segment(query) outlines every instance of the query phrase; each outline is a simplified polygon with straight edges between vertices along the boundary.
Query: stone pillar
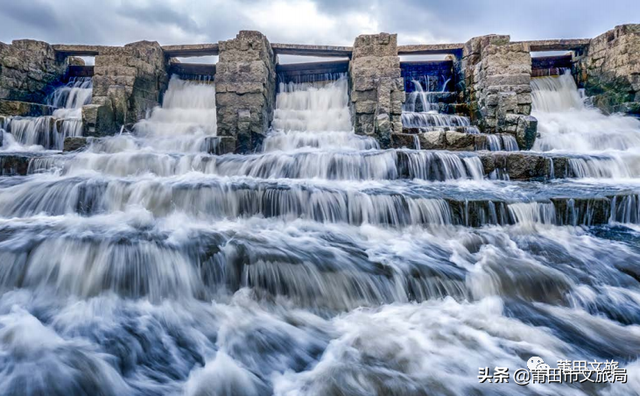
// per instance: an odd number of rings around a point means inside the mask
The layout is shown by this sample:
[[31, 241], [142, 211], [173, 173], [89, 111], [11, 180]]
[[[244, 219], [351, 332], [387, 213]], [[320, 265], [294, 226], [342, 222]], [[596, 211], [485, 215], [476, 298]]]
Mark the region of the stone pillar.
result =
[[0, 43], [0, 100], [32, 102], [42, 104], [47, 96], [61, 80], [66, 70], [66, 62], [62, 59], [58, 59], [55, 52], [51, 46], [44, 42], [32, 40], [14, 40], [11, 45]]
[[356, 38], [349, 67], [351, 87], [351, 97], [355, 134], [374, 136], [383, 148], [390, 147], [392, 133], [402, 133], [402, 123], [401, 119], [402, 105], [405, 99], [404, 84], [401, 75], [400, 62], [397, 49], [397, 34], [380, 33], [375, 35], [361, 35]]
[[215, 82], [216, 88], [217, 123], [218, 136], [231, 136], [236, 138], [236, 152], [251, 152], [258, 149], [273, 117], [273, 112], [275, 103], [276, 87], [275, 57], [270, 44], [266, 37], [258, 31], [241, 31], [234, 39], [219, 42], [219, 58], [216, 68]]
[[532, 100], [531, 91], [531, 58], [528, 46], [522, 43], [510, 43], [510, 36], [498, 35], [489, 35], [470, 39], [465, 45], [462, 62], [465, 74], [466, 96], [472, 118], [484, 133], [509, 133], [515, 135], [521, 149], [530, 149], [535, 141], [537, 122], [534, 118], [530, 116]]
[[165, 56], [163, 50], [157, 42], [140, 41], [117, 48], [107, 48], [95, 57], [93, 84], [92, 104], [83, 107], [83, 125], [85, 136], [102, 136], [117, 133], [123, 125], [135, 123], [146, 116], [147, 112], [160, 103], [162, 94], [166, 90], [168, 79]]
[[581, 60], [579, 66], [582, 75], [587, 96], [592, 97], [593, 104], [608, 113], [620, 112], [640, 116], [640, 24], [631, 24], [627, 25], [621, 25], [591, 40], [585, 55]]

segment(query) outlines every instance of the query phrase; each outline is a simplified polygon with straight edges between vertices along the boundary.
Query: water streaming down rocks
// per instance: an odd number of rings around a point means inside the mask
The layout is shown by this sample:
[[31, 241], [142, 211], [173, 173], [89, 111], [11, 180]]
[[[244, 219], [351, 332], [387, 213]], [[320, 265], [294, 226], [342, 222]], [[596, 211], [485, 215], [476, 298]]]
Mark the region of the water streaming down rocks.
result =
[[486, 134], [488, 150], [493, 151], [518, 151], [519, 149], [517, 142], [514, 136], [509, 134]]
[[[97, 151], [106, 150], [110, 152], [119, 151], [120, 147], [137, 148], [147, 147], [166, 152], [194, 152], [207, 151], [218, 143], [215, 138], [217, 134], [216, 121], [215, 86], [209, 81], [196, 82], [192, 81], [185, 81], [173, 76], [169, 82], [169, 87], [163, 99], [162, 106], [154, 108], [149, 118], [138, 123], [134, 127], [134, 135], [126, 136], [123, 141], [118, 141], [112, 148], [98, 147]], [[112, 142], [109, 141], [97, 144], [108, 145]]]
[[[468, 117], [449, 114], [442, 114], [440, 111], [439, 97], [444, 94], [452, 94], [445, 91], [447, 83], [443, 84], [442, 91], [440, 92], [425, 91], [420, 81], [413, 81], [414, 91], [409, 93], [406, 101], [403, 106], [402, 119], [404, 128], [418, 128], [423, 131], [437, 131], [454, 130], [458, 127], [467, 133], [478, 134], [478, 129], [472, 126]], [[425, 86], [430, 87], [429, 79], [427, 77]]]
[[599, 110], [588, 105], [588, 100], [577, 87], [569, 70], [560, 76], [532, 78], [533, 114], [539, 121], [539, 136], [533, 148], [537, 151], [549, 151], [579, 156], [568, 161], [573, 174], [578, 178], [621, 179], [636, 178], [640, 176], [640, 121], [632, 117], [617, 114], [605, 115]]
[[65, 137], [82, 136], [82, 106], [91, 103], [92, 87], [92, 78], [73, 78], [67, 84], [56, 89], [47, 100], [47, 104], [54, 109], [51, 116], [31, 117], [9, 117], [0, 128], [4, 131], [4, 141], [0, 149], [6, 151], [12, 151], [55, 150], [62, 150]]
[[[407, 95], [407, 99], [403, 106], [402, 117], [404, 131], [413, 134], [413, 149], [430, 149], [441, 150], [445, 149], [462, 150], [519, 151], [519, 147], [514, 135], [510, 134], [480, 134], [478, 128], [471, 125], [469, 117], [455, 114], [449, 114], [445, 113], [451, 102], [455, 102], [458, 93], [445, 91], [449, 80], [445, 81], [440, 91], [430, 91], [440, 87], [431, 76], [426, 76], [422, 81], [412, 80], [414, 90]], [[403, 142], [395, 146], [411, 146]], [[423, 89], [423, 83], [427, 90]]]
[[533, 100], [532, 113], [539, 121], [539, 136], [533, 149], [542, 151], [559, 150], [585, 152], [598, 152], [604, 150], [637, 150], [640, 145], [640, 121], [635, 118], [616, 114], [606, 115], [599, 110], [585, 104], [585, 99], [577, 88], [569, 70], [560, 76], [533, 78], [531, 83]]
[[264, 151], [289, 151], [301, 148], [328, 148], [357, 149], [364, 150], [380, 147], [374, 139], [355, 135], [352, 130], [351, 119], [348, 103], [348, 80], [346, 74], [338, 74], [338, 79], [332, 82], [315, 84], [305, 84], [292, 82], [279, 84], [279, 93], [276, 99], [276, 106], [271, 133], [264, 142]]
[[[640, 300], [639, 187], [629, 172], [625, 183], [593, 183], [588, 179], [530, 183], [490, 179], [477, 153], [379, 149], [375, 139], [354, 135], [349, 115], [347, 81], [340, 78], [328, 84], [292, 84], [281, 86], [272, 128], [258, 154], [211, 155], [202, 142], [216, 137], [214, 86], [172, 79], [162, 105], [129, 133], [93, 141], [84, 151], [32, 159], [27, 177], [0, 177], [0, 394], [102, 394], [321, 395], [527, 394], [545, 392], [547, 388], [477, 383], [478, 368], [489, 366], [526, 367], [527, 358], [536, 355], [551, 363], [559, 359], [620, 361], [634, 382], [638, 375]], [[551, 391], [564, 394], [625, 393], [625, 384], [605, 384], [597, 388], [557, 383]], [[597, 171], [590, 155], [575, 153], [575, 169], [583, 169], [580, 177]]]

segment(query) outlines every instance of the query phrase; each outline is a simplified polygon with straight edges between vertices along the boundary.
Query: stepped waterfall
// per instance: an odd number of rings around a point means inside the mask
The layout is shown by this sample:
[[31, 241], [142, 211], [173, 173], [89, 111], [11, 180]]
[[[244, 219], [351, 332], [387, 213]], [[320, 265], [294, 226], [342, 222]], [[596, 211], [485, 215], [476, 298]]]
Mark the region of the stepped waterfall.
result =
[[49, 96], [47, 103], [53, 110], [52, 115], [37, 117], [9, 117], [0, 127], [0, 134], [4, 135], [4, 139], [1, 139], [0, 151], [62, 150], [65, 137], [82, 136], [82, 106], [91, 103], [92, 89], [92, 78], [73, 78], [65, 85], [58, 88]]
[[[213, 82], [171, 79], [161, 105], [128, 131], [90, 141], [85, 149], [60, 155], [44, 152], [30, 160], [27, 176], [0, 177], [0, 394], [57, 395], [85, 394], [122, 395], [363, 395], [622, 394], [640, 383], [640, 258], [640, 124], [634, 118], [603, 114], [585, 104], [570, 75], [532, 80], [534, 116], [539, 119], [539, 135], [534, 151], [551, 162], [563, 153], [572, 177], [556, 178], [557, 168], [547, 180], [519, 181], [486, 170], [480, 152], [381, 148], [373, 137], [354, 134], [347, 77], [337, 73], [330, 82], [280, 83], [272, 124], [259, 150], [246, 154], [217, 154], [216, 93]], [[563, 357], [591, 361], [616, 360], [629, 371], [629, 384], [557, 384], [523, 387], [512, 381], [502, 384], [479, 384], [478, 369], [486, 366], [525, 367], [531, 355], [552, 363]], [[60, 150], [64, 136], [80, 136], [78, 109], [90, 100], [90, 82], [79, 80], [56, 91], [52, 98], [61, 127], [44, 134], [38, 124], [50, 118], [11, 119], [5, 129], [5, 150]], [[467, 133], [479, 133], [467, 118], [438, 112], [436, 93], [416, 82], [401, 115], [405, 124], [425, 131], [459, 127]], [[489, 142], [493, 151], [518, 150], [512, 137]]]

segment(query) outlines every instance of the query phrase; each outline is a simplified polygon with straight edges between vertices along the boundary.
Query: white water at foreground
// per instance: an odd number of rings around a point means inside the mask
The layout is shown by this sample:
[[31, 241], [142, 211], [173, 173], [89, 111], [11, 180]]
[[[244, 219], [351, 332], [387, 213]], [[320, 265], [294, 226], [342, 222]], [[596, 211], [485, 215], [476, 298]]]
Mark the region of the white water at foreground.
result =
[[56, 150], [62, 150], [65, 137], [82, 136], [82, 106], [91, 103], [92, 87], [92, 78], [79, 78], [70, 80], [67, 85], [57, 88], [47, 100], [47, 104], [55, 109], [51, 116], [33, 117], [10, 117], [4, 125], [0, 125], [0, 133], [4, 133], [4, 141], [0, 151], [35, 151], [51, 149]]
[[[379, 150], [374, 140], [356, 136], [348, 119], [329, 119], [328, 114], [346, 114], [348, 92], [343, 80], [319, 88], [303, 84], [283, 89], [278, 102], [277, 123], [264, 142], [263, 153], [215, 156], [198, 151], [198, 141], [213, 136], [213, 86], [173, 81], [161, 107], [129, 133], [94, 142], [85, 152], [37, 158], [30, 165], [35, 173], [24, 177], [0, 177], [0, 395], [283, 395], [287, 396], [456, 395], [626, 395], [640, 392], [640, 232], [640, 186], [580, 187], [577, 182], [527, 183], [488, 180], [477, 154], [403, 150]], [[629, 384], [553, 384], [527, 385], [478, 383], [479, 367], [524, 368], [530, 356], [539, 356], [554, 367], [557, 360], [616, 360], [629, 371]], [[590, 226], [598, 215], [606, 225]]]
[[533, 78], [531, 83], [533, 100], [532, 115], [538, 119], [538, 128], [539, 136], [535, 143], [533, 150], [544, 151], [555, 150], [577, 152], [599, 152], [605, 150], [640, 150], [640, 120], [630, 117], [617, 114], [605, 115], [600, 110], [585, 105], [583, 98], [578, 90], [571, 74], [567, 72], [561, 76]]

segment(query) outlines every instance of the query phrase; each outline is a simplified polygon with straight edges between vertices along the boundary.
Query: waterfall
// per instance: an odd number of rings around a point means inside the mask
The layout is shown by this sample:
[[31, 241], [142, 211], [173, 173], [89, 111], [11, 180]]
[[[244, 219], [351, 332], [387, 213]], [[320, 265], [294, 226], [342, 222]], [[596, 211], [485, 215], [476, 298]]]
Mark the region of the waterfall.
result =
[[[52, 395], [95, 394], [136, 395], [369, 395], [581, 393], [632, 393], [640, 354], [640, 285], [637, 264], [640, 260], [640, 160], [633, 150], [540, 155], [539, 168], [570, 177], [541, 182], [497, 180], [504, 167], [522, 167], [526, 154], [426, 150], [414, 149], [380, 149], [373, 137], [356, 135], [351, 121], [348, 82], [343, 74], [332, 81], [280, 85], [273, 121], [261, 149], [250, 154], [212, 154], [217, 143], [215, 87], [210, 81], [184, 81], [172, 77], [162, 102], [130, 130], [91, 141], [85, 150], [66, 153], [30, 153], [23, 163], [1, 152], [0, 169], [29, 166], [27, 176], [0, 176], [0, 394]], [[614, 360], [629, 371], [629, 384], [565, 384], [550, 384], [478, 383], [478, 368], [508, 367], [513, 374], [536, 355], [554, 367], [557, 360]], [[513, 149], [512, 135], [491, 135], [487, 143], [493, 150]], [[81, 102], [80, 92], [69, 91], [54, 98], [57, 104]], [[439, 122], [405, 112], [431, 128]], [[445, 116], [424, 111], [417, 96], [418, 115]], [[444, 128], [458, 121], [450, 115]]]
[[187, 81], [172, 75], [161, 106], [157, 107], [152, 110], [150, 117], [136, 124], [134, 128], [137, 139], [135, 145], [151, 146], [157, 149], [165, 151], [190, 152], [197, 152], [207, 145], [208, 139], [215, 137], [217, 133], [215, 86], [207, 81]]
[[2, 129], [12, 136], [3, 145], [0, 150], [9, 151], [29, 151], [47, 149], [62, 150], [65, 137], [82, 135], [82, 106], [91, 103], [92, 87], [92, 78], [73, 78], [64, 86], [57, 88], [47, 99], [47, 104], [54, 108], [53, 114], [49, 116], [35, 117], [10, 117]]
[[362, 150], [379, 147], [374, 139], [354, 135], [348, 103], [348, 80], [346, 74], [341, 74], [337, 80], [324, 84], [302, 83], [280, 83], [271, 131], [264, 142], [265, 151], [286, 151], [302, 148], [319, 148], [324, 149], [331, 148], [354, 149]]
[[586, 105], [569, 71], [560, 76], [533, 78], [531, 83], [533, 100], [532, 109], [532, 115], [538, 119], [538, 126], [539, 136], [533, 149], [541, 151], [562, 150], [578, 152], [589, 152], [607, 150], [629, 150], [640, 146], [640, 121], [631, 117], [616, 114], [610, 115], [604, 115], [599, 110]]
[[518, 151], [519, 147], [516, 140], [514, 136], [509, 134], [486, 134], [487, 144], [487, 148], [491, 151]]
[[[472, 126], [468, 117], [440, 113], [440, 105], [438, 100], [445, 92], [447, 82], [443, 86], [442, 91], [438, 92], [425, 91], [420, 81], [414, 80], [413, 83], [415, 90], [407, 95], [407, 99], [402, 110], [402, 120], [404, 128], [418, 128], [424, 131], [454, 130], [458, 127], [468, 133], [479, 133], [478, 129]], [[429, 75], [425, 79], [428, 88], [430, 86], [429, 81]]]

